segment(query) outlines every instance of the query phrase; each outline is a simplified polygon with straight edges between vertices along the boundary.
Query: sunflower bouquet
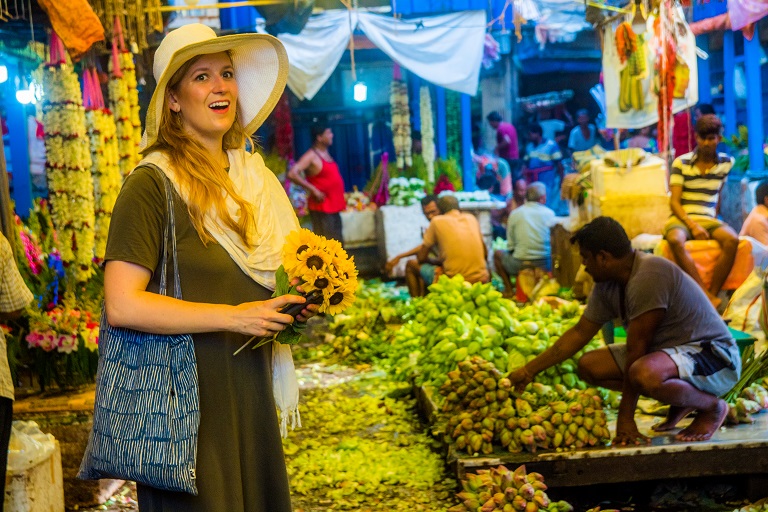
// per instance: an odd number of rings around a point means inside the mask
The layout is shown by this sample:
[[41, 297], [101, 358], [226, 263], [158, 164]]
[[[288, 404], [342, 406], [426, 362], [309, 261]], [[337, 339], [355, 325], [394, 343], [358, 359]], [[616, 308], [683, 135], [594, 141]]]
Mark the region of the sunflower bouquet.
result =
[[[276, 272], [276, 286], [273, 297], [289, 294], [303, 295], [307, 300], [302, 304], [292, 304], [283, 308], [280, 312], [296, 317], [309, 304], [319, 304], [318, 312], [333, 315], [341, 313], [354, 302], [356, 290], [358, 286], [357, 273], [353, 258], [349, 256], [338, 241], [320, 236], [306, 229], [291, 231], [282, 250], [282, 264]], [[286, 344], [297, 344], [301, 336], [306, 324], [294, 322], [285, 329], [272, 337], [260, 339], [253, 347], [255, 349], [272, 340]], [[252, 343], [257, 337], [252, 337], [236, 353]]]

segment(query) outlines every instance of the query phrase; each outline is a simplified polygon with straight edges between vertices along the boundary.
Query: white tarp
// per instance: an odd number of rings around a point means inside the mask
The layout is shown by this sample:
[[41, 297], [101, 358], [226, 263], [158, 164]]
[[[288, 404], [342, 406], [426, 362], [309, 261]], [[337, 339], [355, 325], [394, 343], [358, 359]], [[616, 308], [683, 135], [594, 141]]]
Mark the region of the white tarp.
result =
[[739, 30], [745, 27], [751, 23], [755, 23], [764, 17], [768, 16], [768, 3], [764, 0], [738, 0], [738, 1], [728, 1], [728, 11], [730, 18], [732, 30]]
[[583, 3], [570, 0], [535, 0], [537, 5], [540, 16], [535, 20], [535, 37], [542, 48], [548, 43], [566, 43], [573, 42], [581, 31], [591, 29], [591, 25], [585, 20], [586, 7]]
[[328, 79], [338, 64], [347, 46], [351, 31], [358, 27], [380, 49], [401, 66], [425, 80], [439, 86], [462, 93], [473, 95], [477, 93], [486, 27], [486, 12], [478, 10], [403, 20], [369, 11], [330, 11], [311, 17], [299, 35], [281, 34], [277, 36], [286, 47], [290, 64], [288, 86], [301, 99], [311, 99]]

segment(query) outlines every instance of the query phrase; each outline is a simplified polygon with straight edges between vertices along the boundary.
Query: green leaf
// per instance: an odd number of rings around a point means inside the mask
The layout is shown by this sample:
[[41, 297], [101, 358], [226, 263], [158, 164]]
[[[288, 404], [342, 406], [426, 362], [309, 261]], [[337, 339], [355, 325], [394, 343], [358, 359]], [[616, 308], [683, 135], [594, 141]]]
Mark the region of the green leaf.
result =
[[275, 290], [272, 297], [278, 297], [287, 294], [291, 293], [291, 288], [288, 275], [282, 264], [276, 272], [276, 285]]
[[279, 332], [275, 339], [280, 343], [285, 344], [292, 345], [296, 344], [300, 342], [303, 335], [303, 328], [298, 330], [292, 325], [283, 330]]

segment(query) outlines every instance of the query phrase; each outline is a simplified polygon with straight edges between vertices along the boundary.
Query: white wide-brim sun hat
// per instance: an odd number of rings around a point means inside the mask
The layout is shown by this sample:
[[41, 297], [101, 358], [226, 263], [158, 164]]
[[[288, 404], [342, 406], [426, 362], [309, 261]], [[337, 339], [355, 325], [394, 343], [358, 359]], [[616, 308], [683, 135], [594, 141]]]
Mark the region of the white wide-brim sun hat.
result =
[[286, 84], [289, 65], [286, 51], [278, 39], [270, 35], [250, 33], [217, 37], [213, 29], [203, 24], [196, 23], [183, 26], [170, 32], [162, 41], [155, 53], [153, 71], [157, 84], [147, 111], [145, 128], [140, 147], [143, 149], [153, 144], [156, 140], [169, 80], [179, 68], [193, 57], [229, 51], [231, 55], [235, 76], [239, 91], [237, 103], [238, 119], [247, 134], [253, 134], [269, 115], [279, 100]]

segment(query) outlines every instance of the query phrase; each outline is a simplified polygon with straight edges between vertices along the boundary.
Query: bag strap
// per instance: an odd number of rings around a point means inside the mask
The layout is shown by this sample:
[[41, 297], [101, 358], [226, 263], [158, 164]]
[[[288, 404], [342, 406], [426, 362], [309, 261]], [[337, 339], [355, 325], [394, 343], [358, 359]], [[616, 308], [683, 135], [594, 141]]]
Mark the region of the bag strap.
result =
[[181, 300], [182, 296], [177, 254], [177, 245], [175, 223], [175, 217], [173, 195], [173, 186], [165, 172], [156, 165], [151, 163], [142, 164], [155, 170], [163, 181], [164, 185], [166, 200], [166, 206], [168, 213], [168, 221], [165, 226], [164, 231], [164, 238], [161, 268], [160, 288], [159, 292], [163, 295], [167, 295], [167, 265], [169, 246], [172, 256], [173, 266], [174, 292], [173, 294], [174, 298]]

